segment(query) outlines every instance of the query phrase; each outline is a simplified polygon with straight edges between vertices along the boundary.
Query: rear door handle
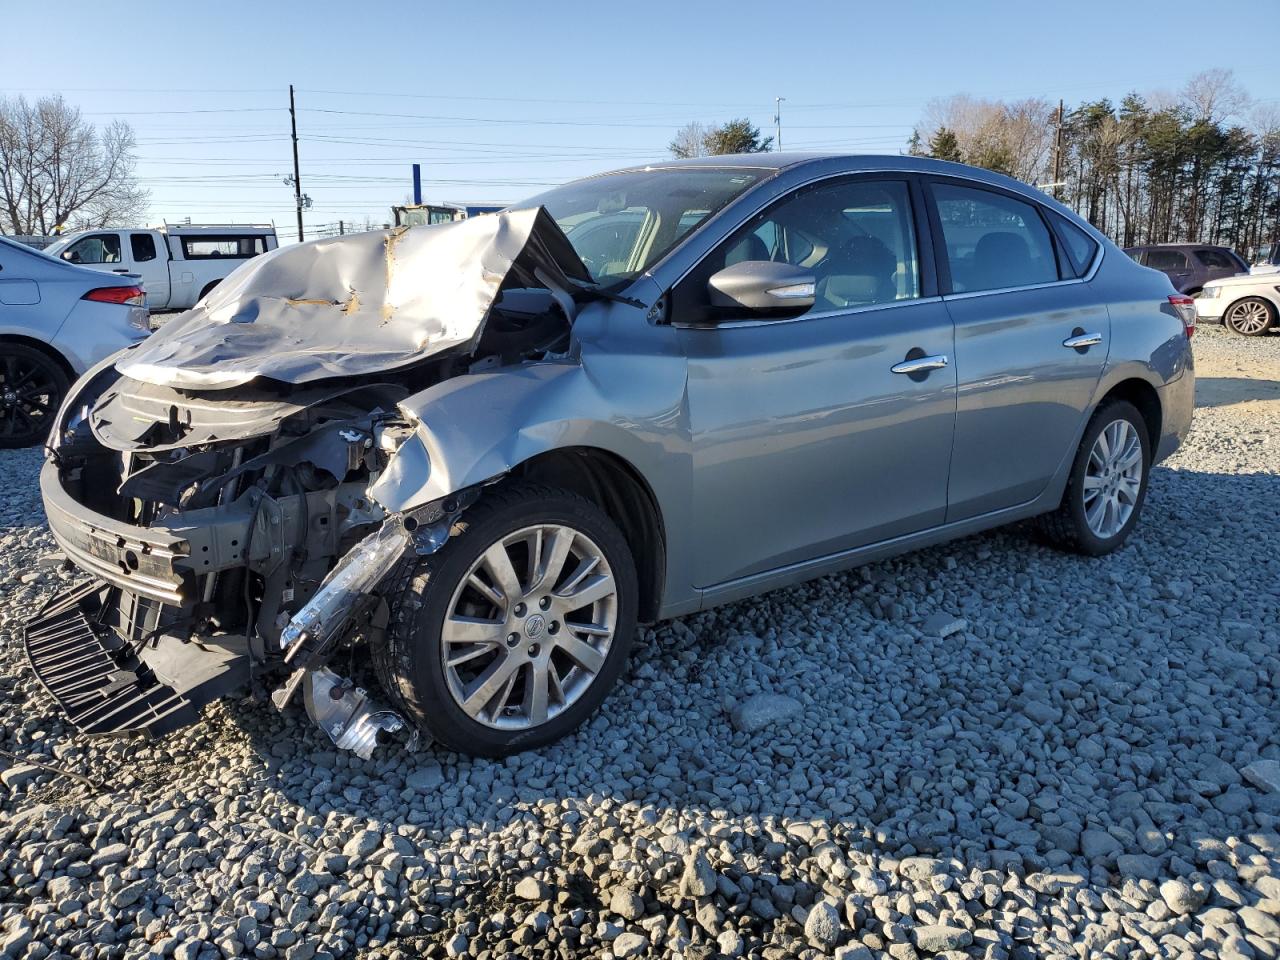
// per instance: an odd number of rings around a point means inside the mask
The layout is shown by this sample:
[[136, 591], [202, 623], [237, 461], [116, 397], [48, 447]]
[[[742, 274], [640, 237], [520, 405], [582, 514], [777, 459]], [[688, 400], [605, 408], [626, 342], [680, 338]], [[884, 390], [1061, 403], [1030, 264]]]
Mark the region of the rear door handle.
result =
[[1086, 348], [1100, 344], [1103, 340], [1102, 333], [1082, 333], [1069, 337], [1062, 342], [1062, 345], [1067, 348], [1078, 349]]
[[924, 373], [932, 370], [945, 368], [950, 361], [946, 355], [931, 355], [905, 360], [894, 365], [890, 368], [892, 373], [909, 375], [919, 373]]

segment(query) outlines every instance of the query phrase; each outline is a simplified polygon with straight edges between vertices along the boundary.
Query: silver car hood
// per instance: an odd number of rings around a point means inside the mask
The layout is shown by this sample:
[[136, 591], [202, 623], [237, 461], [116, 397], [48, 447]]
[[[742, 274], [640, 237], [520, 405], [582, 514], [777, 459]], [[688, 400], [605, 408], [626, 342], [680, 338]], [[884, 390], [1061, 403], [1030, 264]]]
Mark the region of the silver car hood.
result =
[[199, 390], [218, 390], [242, 385], [259, 377], [296, 384], [336, 377], [362, 376], [394, 369], [453, 348], [467, 349], [476, 343], [501, 285], [511, 276], [519, 285], [548, 287], [572, 311], [567, 292], [593, 280], [546, 209], [539, 207], [481, 216], [451, 223], [384, 230], [308, 242], [267, 252], [238, 268], [196, 306], [171, 321], [115, 365], [126, 376], [156, 385]]

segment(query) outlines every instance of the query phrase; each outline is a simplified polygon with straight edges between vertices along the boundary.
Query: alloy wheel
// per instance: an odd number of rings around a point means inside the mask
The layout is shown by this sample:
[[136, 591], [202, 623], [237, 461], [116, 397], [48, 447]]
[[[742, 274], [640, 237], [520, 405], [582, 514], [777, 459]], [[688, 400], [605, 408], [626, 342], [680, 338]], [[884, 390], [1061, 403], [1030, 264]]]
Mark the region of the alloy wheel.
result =
[[36, 357], [7, 354], [0, 357], [0, 439], [11, 445], [33, 443], [45, 438], [61, 400], [61, 389], [49, 362]]
[[1141, 491], [1144, 466], [1143, 447], [1137, 431], [1128, 420], [1118, 419], [1108, 424], [1098, 436], [1090, 452], [1083, 483], [1084, 517], [1094, 535], [1104, 540], [1114, 537], [1124, 528], [1133, 514]]
[[602, 670], [617, 628], [617, 584], [603, 551], [586, 534], [561, 524], [548, 523], [521, 528], [490, 545], [472, 564], [452, 595], [441, 629], [441, 658], [448, 690], [459, 707], [476, 722], [501, 730], [525, 730], [545, 724], [581, 698]]
[[1251, 335], [1262, 333], [1270, 326], [1271, 320], [1270, 312], [1264, 303], [1256, 300], [1250, 300], [1232, 306], [1228, 322], [1231, 327], [1241, 333]]

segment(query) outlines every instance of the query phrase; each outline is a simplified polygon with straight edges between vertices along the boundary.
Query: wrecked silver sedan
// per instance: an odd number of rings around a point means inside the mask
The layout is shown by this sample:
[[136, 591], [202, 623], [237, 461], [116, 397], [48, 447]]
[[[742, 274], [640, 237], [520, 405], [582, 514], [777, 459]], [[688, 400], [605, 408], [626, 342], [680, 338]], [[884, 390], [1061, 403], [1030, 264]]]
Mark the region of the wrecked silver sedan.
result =
[[[82, 377], [59, 415], [40, 480], [50, 525], [64, 552], [90, 581], [53, 599], [25, 628], [33, 670], [82, 731], [165, 733], [193, 721], [212, 698], [246, 687], [284, 710], [300, 702], [336, 744], [367, 757], [382, 735], [408, 726], [458, 750], [497, 756], [548, 742], [575, 728], [597, 707], [623, 669], [637, 622], [670, 617], [1036, 514], [1050, 539], [1089, 555], [1121, 545], [1140, 516], [1150, 466], [1176, 449], [1191, 421], [1191, 315], [1162, 276], [1139, 267], [1073, 214], [1037, 192], [995, 174], [914, 158], [762, 156], [665, 164], [591, 178], [555, 189], [518, 209], [461, 222], [321, 240], [271, 252], [240, 268], [194, 309]], [[366, 692], [353, 682], [370, 662], [382, 689]]]

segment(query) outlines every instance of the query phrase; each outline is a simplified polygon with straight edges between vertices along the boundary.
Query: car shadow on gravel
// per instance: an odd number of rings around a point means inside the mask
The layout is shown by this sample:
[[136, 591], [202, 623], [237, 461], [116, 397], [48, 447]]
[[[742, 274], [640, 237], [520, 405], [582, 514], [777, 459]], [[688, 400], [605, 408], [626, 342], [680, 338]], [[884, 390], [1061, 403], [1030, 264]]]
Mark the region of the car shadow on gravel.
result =
[[[260, 704], [223, 704], [208, 721], [253, 749], [256, 782], [311, 815], [413, 824], [437, 839], [456, 829], [493, 833], [517, 818], [575, 809], [584, 818], [626, 806], [678, 824], [720, 820], [741, 830], [764, 823], [822, 822], [852, 845], [892, 858], [924, 853], [958, 857], [969, 866], [1109, 872], [1108, 877], [1174, 875], [1223, 857], [1227, 838], [1275, 828], [1280, 795], [1255, 788], [1239, 771], [1260, 758], [1279, 759], [1280, 594], [1261, 587], [1280, 578], [1271, 532], [1280, 477], [1157, 469], [1142, 526], [1122, 551], [1100, 560], [1064, 555], [1037, 543], [1026, 525], [992, 532], [643, 630], [629, 675], [583, 731], [542, 750], [498, 762], [391, 744], [367, 762], [335, 750], [297, 707], [280, 716]], [[752, 695], [767, 692], [792, 698], [799, 712], [752, 735], [734, 728], [731, 710]], [[966, 621], [946, 639], [926, 634], [920, 624], [939, 610]], [[178, 750], [173, 762], [202, 764], [201, 748]]]
[[1196, 383], [1196, 406], [1200, 408], [1225, 406], [1252, 401], [1280, 400], [1280, 381], [1242, 377], [1198, 377]]

